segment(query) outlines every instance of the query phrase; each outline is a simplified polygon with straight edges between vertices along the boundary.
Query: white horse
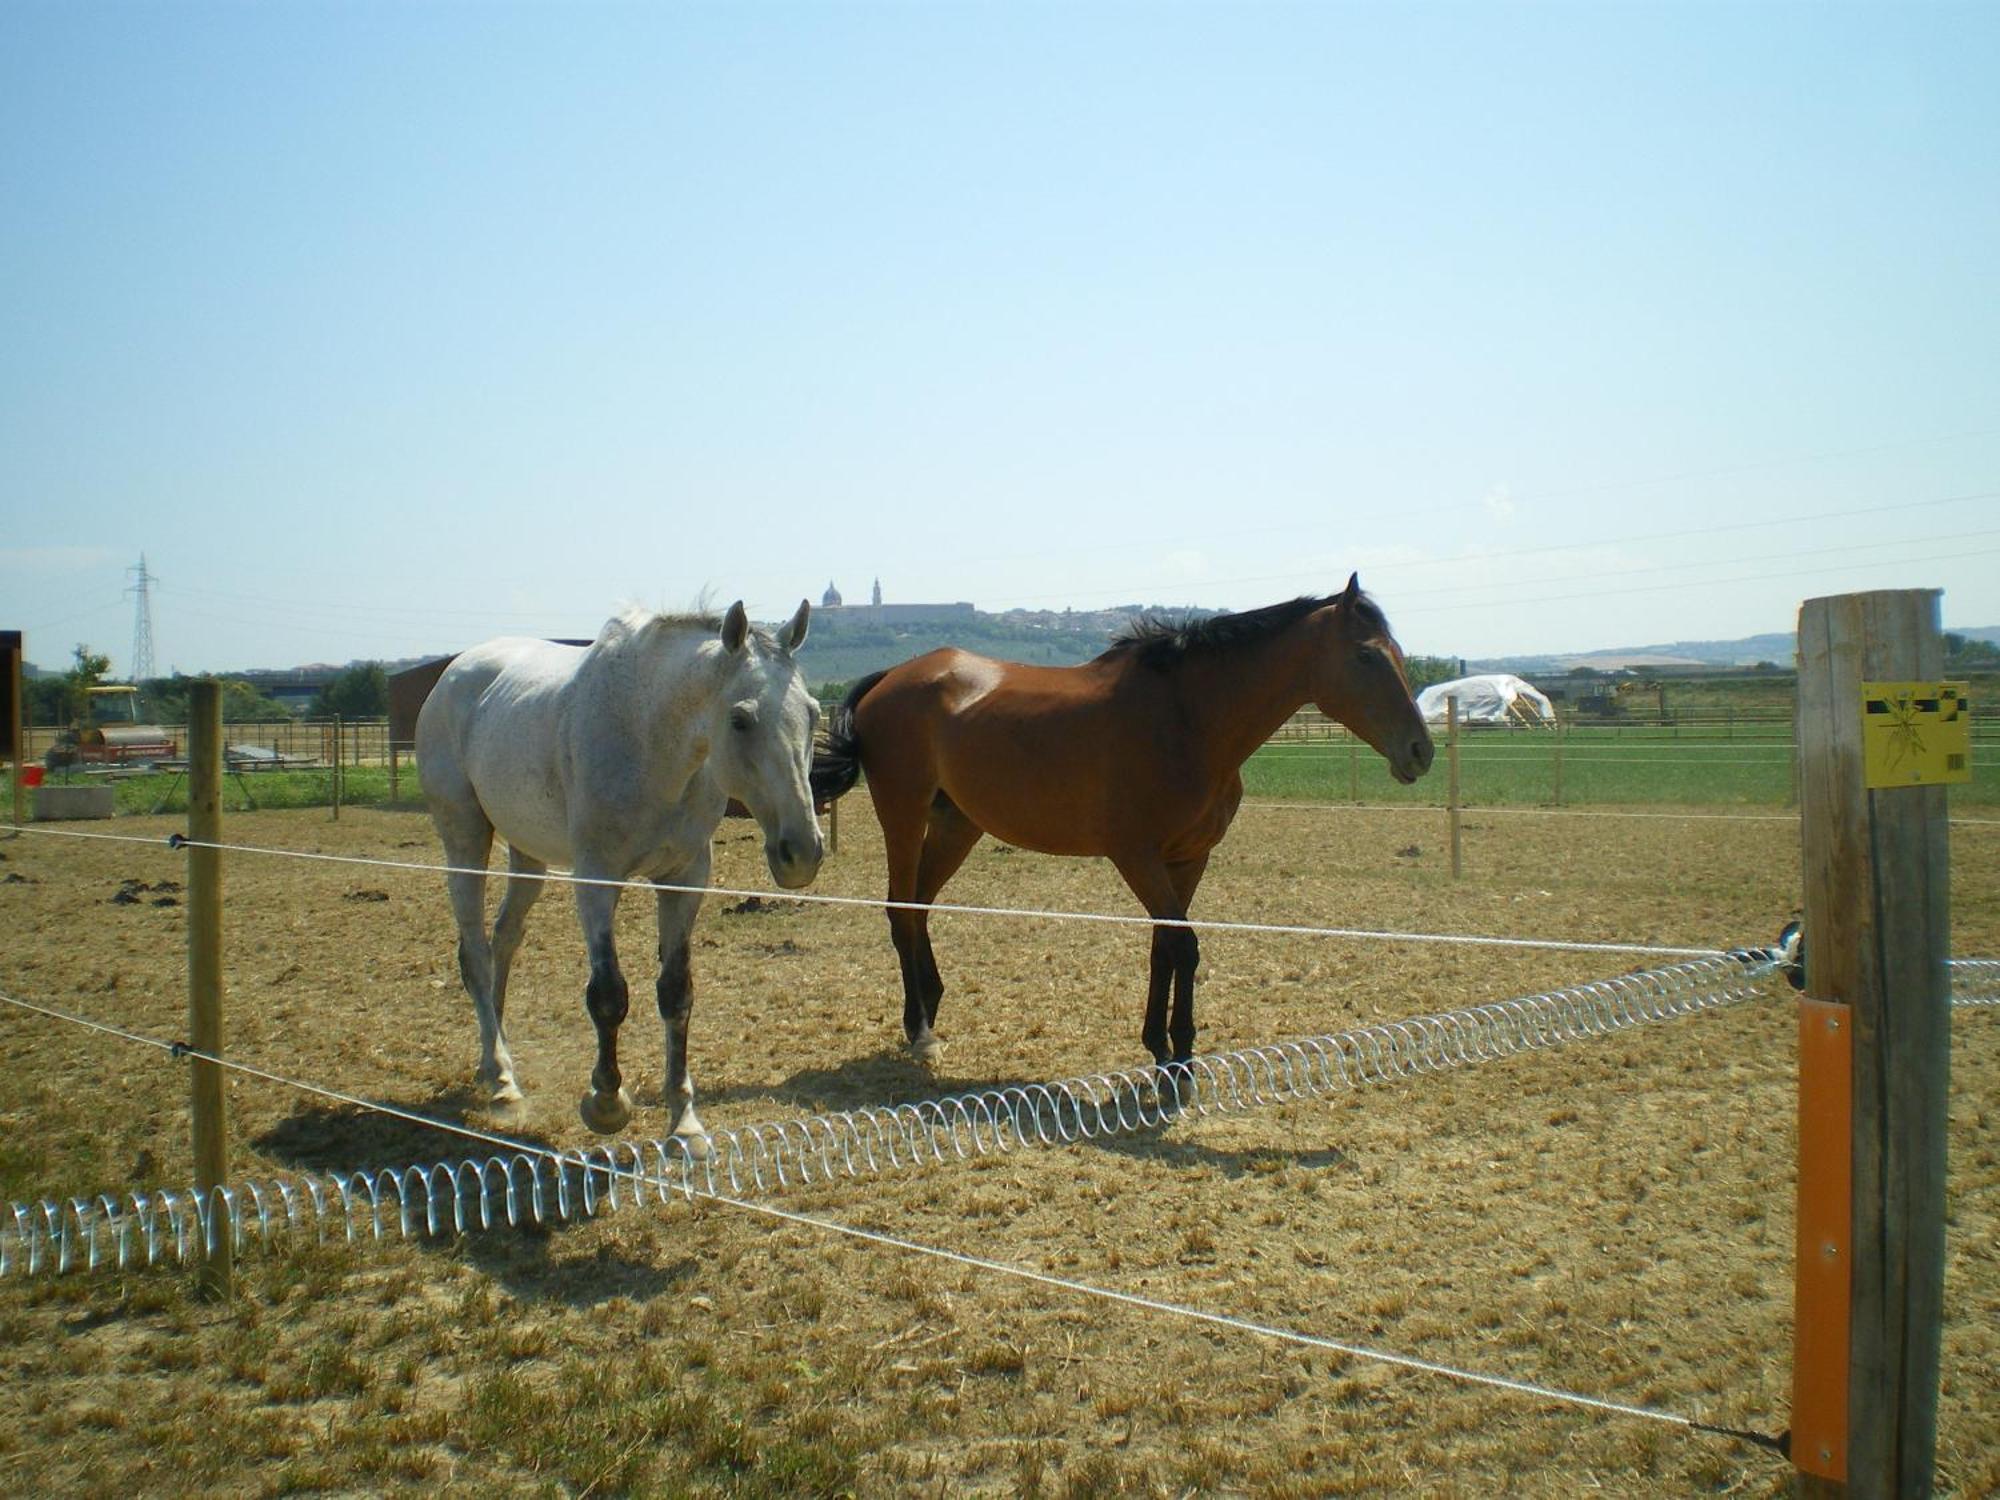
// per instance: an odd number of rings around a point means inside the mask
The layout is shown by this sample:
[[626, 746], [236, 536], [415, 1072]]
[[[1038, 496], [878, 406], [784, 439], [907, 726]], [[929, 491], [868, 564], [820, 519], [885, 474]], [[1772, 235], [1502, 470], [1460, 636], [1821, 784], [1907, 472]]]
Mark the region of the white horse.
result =
[[[817, 710], [793, 656], [808, 634], [806, 602], [776, 638], [751, 628], [740, 600], [719, 620], [629, 611], [609, 620], [588, 648], [513, 637], [494, 640], [458, 655], [423, 704], [415, 733], [420, 779], [449, 863], [464, 872], [446, 876], [458, 932], [460, 971], [480, 1024], [479, 1074], [497, 1114], [517, 1120], [523, 1104], [502, 1027], [508, 976], [529, 912], [547, 882], [534, 878], [556, 863], [587, 879], [621, 881], [636, 878], [694, 889], [657, 891], [660, 961], [656, 998], [665, 1029], [665, 1102], [672, 1112], [672, 1134], [694, 1153], [707, 1148], [685, 1061], [692, 993], [688, 939], [710, 873], [712, 837], [732, 796], [748, 808], [764, 832], [766, 860], [779, 886], [799, 888], [815, 878], [824, 851], [807, 780]], [[590, 1130], [614, 1134], [630, 1120], [632, 1105], [617, 1063], [616, 1035], [628, 1009], [628, 987], [618, 965], [613, 932], [618, 886], [577, 884], [574, 896], [591, 966], [585, 1002], [598, 1035], [598, 1060], [579, 1111]], [[496, 831], [509, 846], [509, 879], [489, 938], [485, 928], [485, 870]]]

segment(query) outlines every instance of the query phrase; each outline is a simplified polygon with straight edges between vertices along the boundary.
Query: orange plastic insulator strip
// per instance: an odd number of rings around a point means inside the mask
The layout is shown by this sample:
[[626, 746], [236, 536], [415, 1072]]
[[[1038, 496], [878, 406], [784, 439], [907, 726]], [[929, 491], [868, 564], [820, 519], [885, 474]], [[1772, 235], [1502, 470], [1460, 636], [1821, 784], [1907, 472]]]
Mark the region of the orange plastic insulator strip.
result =
[[1846, 1477], [1851, 1269], [1852, 1069], [1852, 1014], [1847, 1004], [1800, 998], [1797, 1257], [1795, 1287], [1795, 1337], [1790, 1457], [1801, 1472], [1844, 1484]]

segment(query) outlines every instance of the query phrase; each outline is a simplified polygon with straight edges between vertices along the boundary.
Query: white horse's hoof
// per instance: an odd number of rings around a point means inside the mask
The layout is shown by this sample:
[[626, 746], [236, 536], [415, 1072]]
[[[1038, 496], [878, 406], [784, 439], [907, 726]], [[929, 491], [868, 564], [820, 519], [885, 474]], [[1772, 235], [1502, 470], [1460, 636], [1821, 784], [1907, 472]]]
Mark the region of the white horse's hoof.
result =
[[610, 1135], [620, 1132], [630, 1121], [633, 1111], [633, 1101], [628, 1091], [621, 1087], [613, 1097], [591, 1092], [583, 1096], [579, 1104], [580, 1117], [586, 1127], [597, 1134]]
[[527, 1102], [517, 1087], [495, 1092], [487, 1102], [486, 1112], [493, 1121], [506, 1127], [517, 1127], [526, 1122], [528, 1114]]
[[681, 1151], [690, 1161], [705, 1162], [715, 1156], [715, 1149], [709, 1135], [705, 1129], [697, 1125], [691, 1129], [684, 1126], [674, 1130], [670, 1138], [671, 1143]]
[[937, 1066], [944, 1048], [944, 1043], [933, 1034], [928, 1034], [911, 1042], [911, 1051], [915, 1060], [927, 1067]]

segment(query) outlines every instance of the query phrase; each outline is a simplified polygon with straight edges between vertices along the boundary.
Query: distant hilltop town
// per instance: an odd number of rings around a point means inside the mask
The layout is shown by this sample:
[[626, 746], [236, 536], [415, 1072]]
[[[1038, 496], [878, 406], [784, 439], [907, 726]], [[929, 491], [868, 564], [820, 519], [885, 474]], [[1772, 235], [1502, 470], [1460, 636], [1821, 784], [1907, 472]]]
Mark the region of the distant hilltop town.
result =
[[822, 598], [820, 607], [824, 611], [840, 610], [878, 624], [915, 624], [967, 619], [977, 613], [971, 602], [884, 604], [881, 584], [878, 577], [873, 583], [870, 602], [866, 605], [847, 606], [837, 586], [830, 580]]
[[[874, 579], [868, 603], [849, 606], [835, 583], [830, 580], [818, 606], [822, 612], [838, 611], [842, 622], [887, 625], [926, 625], [983, 620], [1022, 630], [1049, 630], [1104, 637], [1107, 644], [1110, 636], [1140, 615], [1158, 611], [1160, 607], [1133, 604], [1095, 610], [1014, 609], [985, 613], [966, 600], [947, 603], [885, 603], [880, 578]], [[1204, 617], [1218, 611], [1185, 607], [1166, 612]]]

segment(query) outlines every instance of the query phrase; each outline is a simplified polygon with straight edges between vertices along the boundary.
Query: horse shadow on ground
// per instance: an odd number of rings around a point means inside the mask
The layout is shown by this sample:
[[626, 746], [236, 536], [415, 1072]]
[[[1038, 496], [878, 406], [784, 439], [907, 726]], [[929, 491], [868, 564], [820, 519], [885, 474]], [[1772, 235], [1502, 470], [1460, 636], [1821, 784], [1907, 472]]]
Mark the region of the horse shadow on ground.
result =
[[[538, 1221], [528, 1211], [524, 1177], [516, 1224], [507, 1223], [501, 1175], [490, 1175], [492, 1229], [481, 1228], [473, 1173], [439, 1173], [436, 1169], [559, 1149], [555, 1142], [536, 1130], [488, 1128], [481, 1100], [469, 1088], [443, 1092], [419, 1103], [384, 1101], [396, 1107], [495, 1136], [493, 1142], [475, 1140], [375, 1109], [333, 1105], [304, 1105], [250, 1141], [265, 1156], [298, 1172], [355, 1179], [357, 1239], [369, 1236], [370, 1205], [363, 1179], [378, 1184], [382, 1238], [406, 1240], [423, 1252], [465, 1260], [523, 1300], [560, 1302], [584, 1309], [618, 1296], [639, 1302], [680, 1289], [690, 1290], [700, 1268], [691, 1254], [663, 1263], [603, 1241], [588, 1259], [556, 1257], [560, 1238], [592, 1217], [583, 1211], [586, 1169], [567, 1163], [561, 1170], [573, 1210], [569, 1218], [556, 1217], [553, 1168], [542, 1169], [546, 1216]], [[404, 1194], [414, 1206], [409, 1235], [399, 1225]], [[588, 1186], [600, 1196], [611, 1183], [601, 1169]], [[468, 1231], [455, 1230], [454, 1193]], [[429, 1229], [434, 1205], [438, 1229]], [[620, 1184], [621, 1206], [629, 1189]]]
[[[700, 1101], [711, 1130], [723, 1129], [714, 1106], [747, 1099], [780, 1098], [796, 1106], [803, 1116], [830, 1116], [853, 1110], [891, 1108], [954, 1096], [997, 1094], [1005, 1090], [1036, 1089], [1045, 1080], [950, 1074], [920, 1063], [900, 1048], [888, 1048], [828, 1066], [801, 1069], [777, 1085], [725, 1087], [704, 1091]], [[1190, 1130], [1205, 1118], [1185, 1110], [1160, 1124], [1086, 1134], [1076, 1128], [1075, 1117], [1064, 1105], [1060, 1122], [1077, 1136], [1073, 1144], [1131, 1158], [1213, 1168], [1229, 1178], [1270, 1172], [1275, 1164], [1289, 1164], [1310, 1170], [1352, 1168], [1352, 1159], [1340, 1147], [1224, 1147], [1190, 1137]], [[1135, 1066], [1109, 1078], [1112, 1086], [1143, 1075], [1146, 1070]], [[1129, 1091], [1124, 1095], [1129, 1118], [1137, 1118], [1137, 1102]], [[1153, 1101], [1150, 1086], [1144, 1084], [1149, 1107]]]

